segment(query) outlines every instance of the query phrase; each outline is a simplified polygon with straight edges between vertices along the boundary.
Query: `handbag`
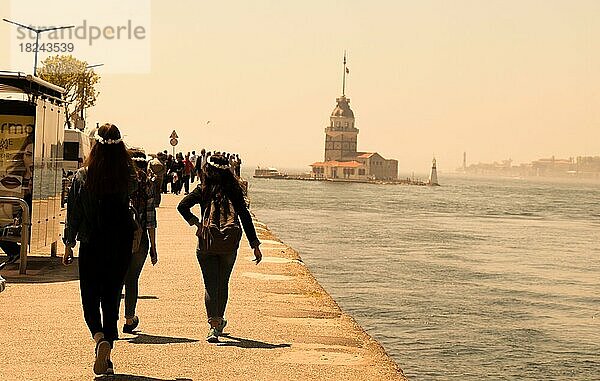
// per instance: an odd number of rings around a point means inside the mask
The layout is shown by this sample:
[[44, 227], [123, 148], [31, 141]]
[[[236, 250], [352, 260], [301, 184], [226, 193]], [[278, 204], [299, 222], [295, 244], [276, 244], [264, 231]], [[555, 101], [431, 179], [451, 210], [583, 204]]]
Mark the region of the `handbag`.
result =
[[129, 210], [131, 218], [131, 224], [133, 233], [132, 246], [132, 254], [138, 251], [140, 247], [142, 238], [143, 231], [140, 220], [139, 215], [137, 211], [133, 205], [129, 205]]

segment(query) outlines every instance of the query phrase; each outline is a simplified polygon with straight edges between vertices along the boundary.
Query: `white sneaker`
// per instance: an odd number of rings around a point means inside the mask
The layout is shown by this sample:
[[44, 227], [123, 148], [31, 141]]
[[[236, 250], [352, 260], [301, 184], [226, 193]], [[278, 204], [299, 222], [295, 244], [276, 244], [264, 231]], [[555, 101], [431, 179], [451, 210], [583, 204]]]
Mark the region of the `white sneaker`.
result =
[[111, 349], [110, 343], [105, 340], [101, 340], [96, 346], [96, 358], [94, 363], [93, 370], [96, 375], [101, 375], [106, 373], [108, 369], [109, 358]]

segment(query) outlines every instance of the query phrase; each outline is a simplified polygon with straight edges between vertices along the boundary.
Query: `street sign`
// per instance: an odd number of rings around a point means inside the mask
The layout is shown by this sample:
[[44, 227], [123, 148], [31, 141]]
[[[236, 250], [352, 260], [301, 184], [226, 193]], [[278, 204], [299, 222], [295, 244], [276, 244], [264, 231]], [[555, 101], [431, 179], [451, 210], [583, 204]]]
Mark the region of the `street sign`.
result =
[[171, 139], [177, 139], [178, 137], [178, 136], [175, 130], [174, 129], [170, 136]]
[[170, 141], [170, 143], [173, 147], [177, 145], [178, 143], [178, 139], [176, 138], [171, 138]]

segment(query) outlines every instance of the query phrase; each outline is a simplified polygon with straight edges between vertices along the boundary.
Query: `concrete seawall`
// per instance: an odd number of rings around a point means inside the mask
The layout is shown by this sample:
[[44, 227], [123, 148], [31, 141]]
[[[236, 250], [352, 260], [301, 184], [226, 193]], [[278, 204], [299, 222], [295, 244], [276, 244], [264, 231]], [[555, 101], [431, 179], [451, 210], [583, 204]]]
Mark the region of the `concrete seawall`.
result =
[[[297, 252], [277, 239], [263, 223], [255, 221], [264, 258], [258, 266], [251, 261], [252, 253], [246, 241], [242, 242], [231, 282], [229, 305], [226, 313], [229, 323], [219, 345], [205, 343], [208, 327], [204, 310], [202, 281], [195, 254], [196, 238], [193, 229], [182, 220], [175, 208], [181, 197], [167, 194], [158, 212], [159, 225], [158, 238], [159, 263], [154, 267], [147, 262], [140, 281], [140, 297], [137, 310], [141, 323], [135, 335], [122, 334], [112, 355], [117, 375], [112, 380], [157, 381], [202, 380], [405, 380], [403, 373], [378, 343], [369, 336], [349, 315], [345, 314], [317, 282], [302, 262]], [[67, 269], [53, 261], [32, 261], [32, 270], [27, 276], [19, 276], [17, 267], [4, 269], [2, 275], [7, 279], [7, 289], [0, 294], [0, 343], [3, 355], [0, 364], [0, 380], [92, 380], [93, 344], [82, 317], [76, 264]]]
[[352, 317], [344, 312], [316, 280], [303, 263], [299, 255], [294, 249], [280, 241], [264, 224], [255, 219], [255, 224], [260, 240], [265, 263], [268, 267], [259, 275], [252, 275], [259, 279], [273, 280], [261, 290], [275, 303], [266, 303], [260, 312], [280, 325], [282, 330], [290, 333], [290, 341], [294, 342], [291, 353], [282, 356], [283, 359], [314, 365], [324, 365], [337, 374], [337, 379], [392, 380], [405, 380], [403, 373], [398, 366], [385, 352], [381, 345], [368, 335]]

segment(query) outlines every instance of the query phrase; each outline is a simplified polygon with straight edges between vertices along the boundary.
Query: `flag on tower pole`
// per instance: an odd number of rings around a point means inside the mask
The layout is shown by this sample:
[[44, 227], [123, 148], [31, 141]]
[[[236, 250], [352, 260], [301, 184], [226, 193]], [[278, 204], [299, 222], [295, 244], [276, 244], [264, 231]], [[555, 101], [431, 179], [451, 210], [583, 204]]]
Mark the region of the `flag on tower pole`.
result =
[[346, 73], [349, 74], [349, 68], [346, 68]]

